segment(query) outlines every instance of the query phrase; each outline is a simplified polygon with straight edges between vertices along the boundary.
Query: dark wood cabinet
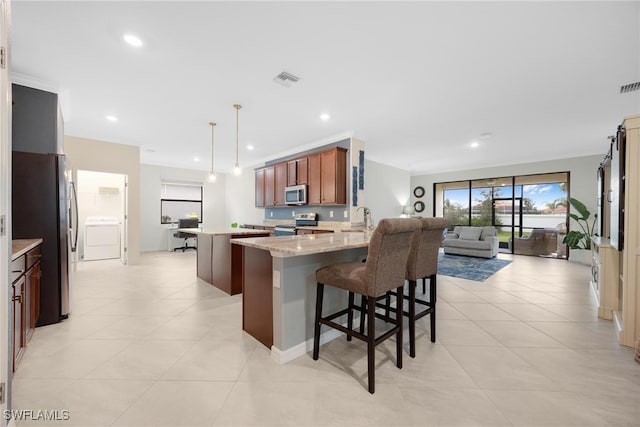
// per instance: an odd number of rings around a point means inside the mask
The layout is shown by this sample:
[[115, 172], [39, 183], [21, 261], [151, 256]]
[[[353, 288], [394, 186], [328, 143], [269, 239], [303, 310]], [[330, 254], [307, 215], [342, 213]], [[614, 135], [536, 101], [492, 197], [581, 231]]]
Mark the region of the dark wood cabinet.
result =
[[319, 152], [308, 156], [308, 191], [307, 196], [308, 200], [308, 204], [313, 205], [321, 204], [321, 157]]
[[275, 194], [274, 199], [275, 201], [274, 206], [286, 206], [285, 197], [285, 188], [287, 185], [287, 163], [280, 163], [275, 165]]
[[264, 207], [270, 207], [275, 206], [275, 170], [273, 166], [269, 166], [264, 168]]
[[11, 293], [13, 314], [11, 319], [13, 323], [12, 332], [13, 352], [12, 371], [15, 372], [26, 347], [32, 336], [39, 317], [40, 303], [41, 269], [40, 261], [41, 255], [41, 250], [39, 245], [11, 260], [12, 278]]
[[307, 165], [308, 161], [307, 157], [303, 157], [305, 158], [301, 158], [288, 161], [287, 164], [288, 173], [287, 184], [289, 186], [306, 184], [308, 183], [307, 174]]
[[287, 185], [290, 186], [297, 185], [297, 164], [296, 160], [292, 160], [287, 162], [287, 170], [288, 168], [287, 177]]
[[255, 207], [265, 207], [265, 169], [257, 169], [255, 172]]
[[321, 204], [346, 204], [346, 154], [347, 150], [343, 148], [338, 147], [321, 152]]
[[286, 206], [284, 193], [286, 186], [308, 184], [307, 195], [307, 205], [347, 205], [347, 148], [335, 147], [330, 149], [255, 170], [255, 207], [279, 207]]
[[22, 357], [26, 343], [24, 315], [25, 290], [25, 276], [21, 274], [20, 278], [13, 282], [12, 287], [13, 320], [13, 326], [12, 330], [13, 340], [13, 371], [15, 371], [19, 362]]
[[296, 178], [298, 185], [307, 184], [308, 182], [308, 173], [307, 169], [308, 161], [307, 156], [296, 160], [297, 173]]
[[25, 337], [27, 342], [29, 342], [35, 329], [37, 321], [39, 317], [40, 299], [41, 272], [40, 263], [38, 262], [29, 269], [25, 275]]
[[63, 134], [63, 122], [57, 94], [12, 83], [12, 150], [17, 151], [46, 154], [51, 153], [62, 154]]

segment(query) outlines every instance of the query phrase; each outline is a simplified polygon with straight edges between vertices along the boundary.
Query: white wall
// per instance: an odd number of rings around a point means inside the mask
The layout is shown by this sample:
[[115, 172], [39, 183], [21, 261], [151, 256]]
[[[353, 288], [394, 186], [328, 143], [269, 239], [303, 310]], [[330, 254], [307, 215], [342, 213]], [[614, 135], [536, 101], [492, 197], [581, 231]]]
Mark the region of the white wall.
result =
[[203, 184], [203, 228], [208, 229], [218, 228], [230, 225], [225, 220], [226, 203], [225, 199], [226, 187], [226, 180], [230, 179], [224, 174], [218, 173], [216, 183], [208, 182], [208, 172], [203, 171], [142, 164], [140, 170], [140, 180], [143, 190], [141, 194], [140, 223], [140, 249], [144, 252], [150, 251], [167, 250], [168, 246], [168, 224], [160, 224], [160, 213], [161, 181]]
[[239, 176], [227, 175], [226, 180], [226, 208], [225, 225], [229, 226], [232, 223], [236, 222], [240, 224], [262, 224], [264, 221], [264, 208], [255, 208], [255, 178], [254, 167], [249, 167], [244, 169], [242, 175]]
[[[596, 212], [597, 177], [596, 175], [599, 164], [604, 157], [604, 152], [607, 147], [603, 143], [603, 156], [589, 156], [530, 163], [526, 163], [499, 167], [468, 170], [417, 176], [411, 177], [411, 188], [421, 185], [426, 191], [425, 196], [421, 199], [425, 204], [424, 216], [433, 216], [433, 184], [437, 182], [444, 182], [460, 180], [491, 178], [496, 177], [570, 171], [570, 196], [579, 199], [589, 208], [592, 213]], [[412, 194], [411, 204], [417, 200]]]
[[140, 196], [141, 192], [140, 171], [140, 158], [139, 147], [94, 140], [71, 136], [65, 136], [64, 151], [70, 160], [73, 167], [74, 182], [77, 182], [77, 171], [82, 170], [122, 174], [127, 176], [128, 188], [128, 216], [127, 253], [128, 264], [135, 264], [139, 262], [140, 242]]
[[[374, 223], [377, 223], [381, 218], [399, 217], [402, 213], [403, 207], [409, 203], [411, 184], [411, 177], [409, 171], [404, 170], [365, 159], [365, 179], [366, 199], [366, 205], [371, 211]], [[360, 211], [357, 218], [351, 220], [353, 221], [362, 221], [362, 211]]]

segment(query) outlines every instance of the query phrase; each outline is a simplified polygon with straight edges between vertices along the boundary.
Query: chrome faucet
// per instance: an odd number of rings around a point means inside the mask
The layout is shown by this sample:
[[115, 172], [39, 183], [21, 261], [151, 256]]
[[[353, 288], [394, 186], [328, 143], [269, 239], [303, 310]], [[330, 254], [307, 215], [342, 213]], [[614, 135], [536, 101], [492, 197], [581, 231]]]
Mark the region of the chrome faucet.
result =
[[370, 230], [374, 227], [370, 209], [368, 207], [362, 206], [357, 208], [356, 212], [362, 209], [363, 210], [364, 220], [364, 225], [366, 230]]

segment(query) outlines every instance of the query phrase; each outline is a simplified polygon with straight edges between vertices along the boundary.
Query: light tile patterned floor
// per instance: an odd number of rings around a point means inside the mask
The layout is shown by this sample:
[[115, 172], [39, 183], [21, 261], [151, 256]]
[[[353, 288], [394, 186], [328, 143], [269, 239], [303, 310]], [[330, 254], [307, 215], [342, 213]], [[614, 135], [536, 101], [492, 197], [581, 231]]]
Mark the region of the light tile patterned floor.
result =
[[541, 426], [640, 426], [640, 365], [634, 362], [632, 349], [618, 346], [612, 322], [598, 320], [588, 284], [589, 268], [564, 261], [502, 255], [498, 256], [515, 261], [483, 283], [439, 276], [438, 340], [434, 345], [428, 341], [428, 318], [420, 322], [416, 359], [405, 356], [403, 370], [396, 369], [394, 343], [388, 341], [377, 350], [376, 395], [367, 393], [365, 346], [339, 338], [323, 346], [317, 363], [308, 354], [282, 366], [274, 363], [265, 347], [241, 331], [241, 296], [231, 297], [195, 279], [195, 253], [144, 253], [141, 264], [123, 268], [117, 261], [88, 261], [79, 265], [75, 290], [74, 315], [62, 323], [37, 329], [13, 381], [13, 409], [69, 409], [69, 422], [21, 422], [17, 425], [122, 426], [263, 426], [270, 425], [321, 426]]

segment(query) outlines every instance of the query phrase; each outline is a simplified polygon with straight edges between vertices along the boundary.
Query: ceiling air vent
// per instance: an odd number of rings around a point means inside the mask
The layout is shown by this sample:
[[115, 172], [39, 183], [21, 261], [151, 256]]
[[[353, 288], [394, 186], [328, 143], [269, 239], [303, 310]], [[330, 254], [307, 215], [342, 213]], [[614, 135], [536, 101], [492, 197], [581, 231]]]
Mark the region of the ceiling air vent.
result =
[[273, 79], [276, 83], [280, 84], [286, 87], [291, 87], [293, 83], [295, 83], [299, 81], [299, 77], [297, 77], [287, 72], [283, 71]]
[[626, 93], [634, 91], [640, 90], [640, 82], [637, 82], [625, 85], [624, 85], [620, 87], [620, 93]]

